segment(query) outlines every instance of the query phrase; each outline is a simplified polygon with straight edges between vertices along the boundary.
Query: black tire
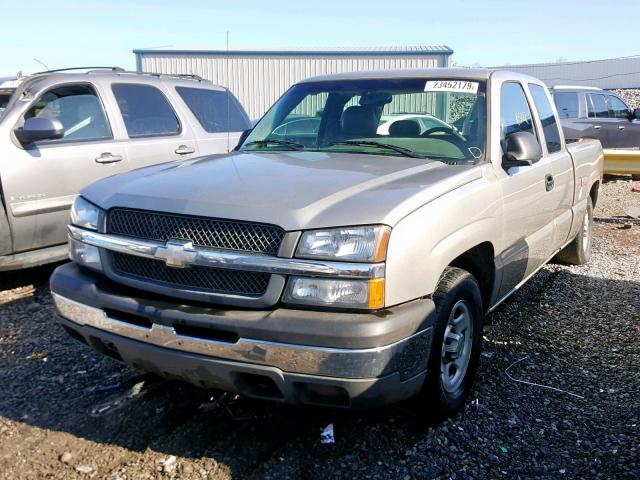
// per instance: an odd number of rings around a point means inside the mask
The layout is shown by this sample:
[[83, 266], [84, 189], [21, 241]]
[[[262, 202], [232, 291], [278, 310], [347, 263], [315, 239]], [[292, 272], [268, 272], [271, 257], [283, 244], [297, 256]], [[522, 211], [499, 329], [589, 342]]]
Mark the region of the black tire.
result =
[[[474, 277], [466, 271], [458, 268], [448, 267], [443, 274], [433, 297], [436, 308], [436, 318], [427, 374], [421, 395], [426, 404], [427, 411], [423, 412], [434, 420], [439, 420], [452, 416], [461, 409], [470, 393], [476, 373], [481, 351], [483, 314], [481, 294], [478, 284]], [[461, 300], [467, 307], [471, 317], [471, 348], [469, 362], [459, 385], [452, 391], [444, 386], [441, 360], [444, 343], [444, 338], [452, 311], [454, 307], [459, 308]]]
[[564, 264], [573, 265], [581, 265], [586, 264], [589, 260], [591, 255], [592, 241], [593, 217], [593, 203], [589, 196], [587, 202], [587, 210], [583, 219], [580, 229], [573, 241], [558, 253], [556, 257], [557, 261]]

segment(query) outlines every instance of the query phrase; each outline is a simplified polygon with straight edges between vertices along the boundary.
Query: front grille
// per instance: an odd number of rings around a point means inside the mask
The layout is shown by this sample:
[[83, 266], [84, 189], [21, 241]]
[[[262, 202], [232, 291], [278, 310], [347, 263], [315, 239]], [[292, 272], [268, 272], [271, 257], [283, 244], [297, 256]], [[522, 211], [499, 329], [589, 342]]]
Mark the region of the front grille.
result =
[[107, 221], [107, 232], [120, 235], [163, 242], [174, 239], [191, 241], [196, 246], [260, 253], [268, 255], [276, 255], [280, 247], [284, 234], [284, 230], [277, 226], [264, 224], [181, 215], [118, 208], [109, 211]]
[[262, 296], [265, 292], [270, 279], [270, 273], [250, 272], [195, 266], [182, 269], [167, 267], [165, 262], [116, 252], [110, 252], [112, 267], [118, 275], [147, 281], [151, 280], [167, 286], [224, 294], [232, 294], [248, 296]]

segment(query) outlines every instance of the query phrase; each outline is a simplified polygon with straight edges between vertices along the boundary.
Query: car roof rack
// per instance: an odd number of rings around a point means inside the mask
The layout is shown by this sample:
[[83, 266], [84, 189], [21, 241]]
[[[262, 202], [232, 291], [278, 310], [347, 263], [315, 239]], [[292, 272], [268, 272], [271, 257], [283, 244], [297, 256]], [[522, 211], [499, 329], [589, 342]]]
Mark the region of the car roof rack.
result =
[[123, 68], [115, 66], [89, 66], [87, 67], [73, 67], [56, 69], [38, 72], [29, 75], [29, 76], [44, 75], [54, 73], [72, 72], [79, 70], [86, 70], [85, 74], [113, 73], [120, 74], [143, 75], [153, 76], [158, 78], [165, 77], [190, 79], [199, 82], [212, 82], [198, 75], [192, 74], [144, 72], [126, 70]]
[[[116, 71], [116, 73], [121, 74], [129, 74], [146, 75], [158, 77], [158, 78], [163, 77], [182, 78], [195, 80], [199, 82], [208, 82], [208, 80], [198, 75], [192, 74], [168, 73], [147, 72], [143, 71], [130, 71], [121, 69]], [[86, 73], [102, 73], [98, 70], [96, 71], [89, 71]]]
[[36, 72], [30, 75], [37, 75], [51, 73], [56, 73], [69, 71], [82, 70], [89, 70], [93, 71], [98, 70], [108, 70], [116, 72], [122, 72], [126, 71], [123, 68], [115, 66], [85, 66], [83, 67], [72, 67], [56, 69], [48, 70], [44, 71]]

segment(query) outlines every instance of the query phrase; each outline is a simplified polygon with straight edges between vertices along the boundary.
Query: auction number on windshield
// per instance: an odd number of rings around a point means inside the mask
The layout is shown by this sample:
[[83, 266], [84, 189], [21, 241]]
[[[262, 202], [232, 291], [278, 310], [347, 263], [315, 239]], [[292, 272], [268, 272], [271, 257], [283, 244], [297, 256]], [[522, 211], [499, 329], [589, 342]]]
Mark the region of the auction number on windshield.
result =
[[426, 81], [425, 92], [446, 92], [467, 93], [476, 94], [478, 89], [478, 82], [451, 80], [440, 80], [436, 81]]

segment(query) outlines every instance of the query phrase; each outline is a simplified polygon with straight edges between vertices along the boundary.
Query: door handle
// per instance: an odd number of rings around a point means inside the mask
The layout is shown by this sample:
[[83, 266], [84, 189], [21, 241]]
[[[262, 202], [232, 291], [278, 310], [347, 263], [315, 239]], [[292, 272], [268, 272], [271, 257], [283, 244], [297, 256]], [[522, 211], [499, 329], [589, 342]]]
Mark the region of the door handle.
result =
[[594, 125], [593, 128], [597, 130], [601, 129], [601, 126], [599, 125]]
[[190, 154], [195, 152], [195, 149], [191, 147], [184, 145], [180, 145], [175, 151], [176, 154], [181, 155], [185, 155]]
[[623, 125], [619, 125], [618, 128], [620, 130], [624, 130], [626, 127]]
[[120, 155], [113, 155], [109, 152], [105, 152], [100, 155], [100, 156], [95, 158], [95, 162], [105, 164], [114, 163], [119, 162], [123, 160], [123, 157]]
[[554, 187], [554, 179], [552, 175], [551, 174], [547, 174], [545, 177], [545, 183], [546, 191], [551, 191]]

